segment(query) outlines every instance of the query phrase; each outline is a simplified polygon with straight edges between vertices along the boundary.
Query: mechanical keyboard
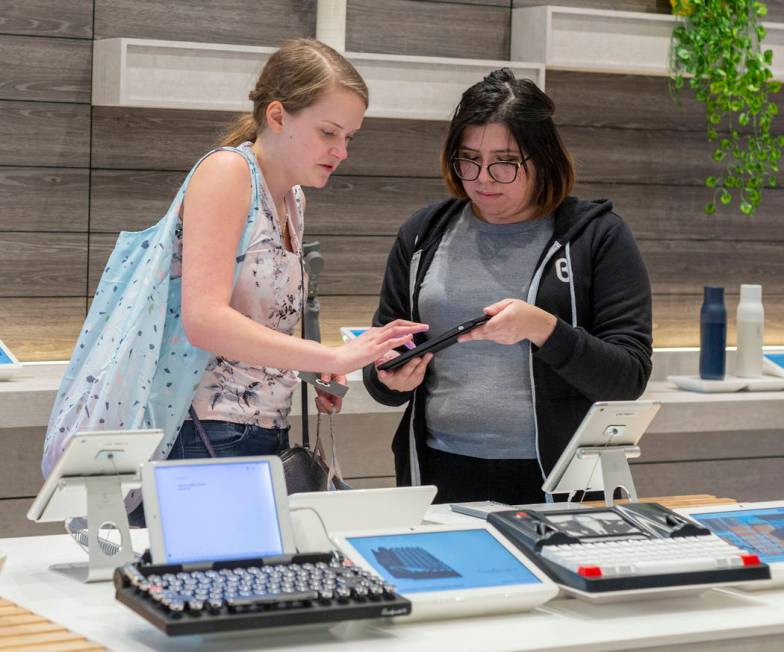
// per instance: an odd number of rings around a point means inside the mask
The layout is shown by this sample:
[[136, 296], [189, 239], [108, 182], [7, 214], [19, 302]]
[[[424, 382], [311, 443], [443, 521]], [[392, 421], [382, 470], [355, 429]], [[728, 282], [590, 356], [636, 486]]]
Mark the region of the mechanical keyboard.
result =
[[139, 563], [128, 564], [115, 570], [114, 581], [117, 599], [170, 636], [319, 623], [334, 623], [347, 620], [406, 615], [411, 612], [411, 603], [397, 594], [392, 586], [373, 573], [352, 565], [332, 553], [295, 555], [202, 564], [156, 566]]
[[543, 512], [511, 510], [491, 513], [487, 520], [537, 564], [555, 581], [571, 592], [593, 594], [652, 589], [702, 587], [768, 579], [771, 571], [758, 557], [717, 537], [704, 528], [657, 504], [649, 503], [635, 503], [607, 508]]

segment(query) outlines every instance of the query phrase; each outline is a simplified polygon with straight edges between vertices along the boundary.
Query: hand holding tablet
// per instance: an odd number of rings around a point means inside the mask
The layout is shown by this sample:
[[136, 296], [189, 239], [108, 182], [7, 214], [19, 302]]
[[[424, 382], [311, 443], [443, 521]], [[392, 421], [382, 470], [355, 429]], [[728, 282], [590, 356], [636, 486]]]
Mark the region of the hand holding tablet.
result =
[[422, 356], [427, 353], [435, 353], [456, 343], [459, 336], [468, 332], [488, 321], [492, 317], [489, 315], [483, 315], [479, 317], [465, 322], [448, 331], [428, 340], [422, 344], [378, 365], [378, 369], [382, 371], [389, 371], [394, 370], [404, 365], [413, 358]]

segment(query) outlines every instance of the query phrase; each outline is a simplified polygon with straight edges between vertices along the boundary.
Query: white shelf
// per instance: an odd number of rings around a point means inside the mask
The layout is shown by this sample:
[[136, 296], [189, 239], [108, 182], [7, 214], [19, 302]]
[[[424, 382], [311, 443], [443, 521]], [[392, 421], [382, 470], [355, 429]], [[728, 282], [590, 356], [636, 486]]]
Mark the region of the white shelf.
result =
[[[275, 48], [122, 38], [94, 41], [93, 105], [110, 106], [208, 110], [248, 111], [252, 107], [247, 97], [261, 68]], [[356, 53], [346, 53], [347, 58], [353, 63], [368, 84], [371, 98], [367, 117], [448, 120], [465, 89], [496, 68], [508, 66], [520, 77], [529, 77], [544, 89], [544, 65], [505, 61], [477, 60]]]
[[[671, 33], [678, 18], [667, 14], [547, 6], [513, 8], [511, 43], [511, 58], [544, 63], [546, 69], [667, 76], [668, 72]], [[784, 23], [763, 23], [768, 33], [764, 46], [774, 51], [774, 79], [784, 79]]]

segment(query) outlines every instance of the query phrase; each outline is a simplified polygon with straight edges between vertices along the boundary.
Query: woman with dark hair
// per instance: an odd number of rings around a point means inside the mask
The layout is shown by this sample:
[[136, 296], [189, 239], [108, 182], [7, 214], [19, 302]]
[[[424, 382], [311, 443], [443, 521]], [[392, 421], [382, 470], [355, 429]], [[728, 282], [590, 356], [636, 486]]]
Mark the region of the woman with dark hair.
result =
[[492, 316], [485, 324], [460, 338], [460, 344], [413, 360], [393, 371], [379, 371], [376, 364], [365, 367], [365, 384], [375, 400], [388, 405], [409, 404], [393, 441], [398, 484], [436, 484], [439, 503], [493, 499], [510, 504], [543, 502], [542, 483], [593, 401], [635, 399], [643, 392], [651, 371], [651, 299], [648, 275], [631, 232], [607, 200], [583, 201], [569, 195], [575, 179], [572, 163], [553, 122], [554, 103], [530, 80], [519, 80], [505, 67], [466, 90], [453, 116], [441, 156], [442, 173], [453, 198], [419, 210], [401, 228], [387, 264], [374, 327], [402, 318], [430, 324], [430, 330], [415, 337], [417, 344], [482, 313]]

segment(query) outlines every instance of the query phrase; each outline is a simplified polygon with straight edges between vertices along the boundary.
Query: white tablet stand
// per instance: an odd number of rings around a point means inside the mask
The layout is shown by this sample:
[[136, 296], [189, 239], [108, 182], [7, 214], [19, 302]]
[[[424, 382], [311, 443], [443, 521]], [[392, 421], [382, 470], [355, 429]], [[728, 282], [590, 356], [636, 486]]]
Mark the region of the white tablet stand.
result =
[[[111, 579], [115, 568], [134, 560], [124, 496], [129, 489], [140, 486], [139, 466], [152, 456], [163, 436], [163, 430], [139, 430], [90, 432], [76, 433], [69, 441], [27, 513], [28, 519], [37, 522], [67, 521], [67, 529], [82, 547], [87, 547], [88, 563], [52, 565], [51, 569], [66, 573], [76, 579], [89, 582]], [[119, 544], [99, 538], [99, 531], [114, 528], [120, 537]], [[82, 523], [74, 527], [74, 521]]]
[[[110, 580], [116, 567], [135, 561], [134, 552], [132, 548], [128, 520], [121, 486], [122, 480], [136, 480], [138, 475], [115, 475], [72, 477], [63, 479], [62, 484], [74, 486], [83, 486], [86, 492], [87, 506], [88, 541], [88, 563], [86, 567], [86, 576], [80, 578], [87, 582]], [[99, 531], [110, 524], [119, 532], [120, 542], [113, 555], [103, 540], [99, 538]], [[85, 566], [72, 566], [76, 571]]]
[[615, 446], [605, 447], [588, 446], [577, 448], [576, 455], [577, 460], [586, 460], [598, 457], [603, 482], [605, 502], [607, 506], [614, 506], [614, 491], [620, 488], [625, 492], [629, 500], [636, 501], [638, 496], [629, 465], [628, 460], [640, 456], [642, 450], [637, 446]]
[[542, 485], [543, 491], [552, 494], [570, 494], [570, 499], [575, 492], [604, 491], [605, 502], [609, 507], [614, 504], [614, 492], [620, 487], [632, 501], [637, 500], [637, 493], [629, 466], [628, 460], [640, 456], [639, 442], [659, 409], [659, 403], [648, 401], [611, 401], [596, 403], [592, 405]]

